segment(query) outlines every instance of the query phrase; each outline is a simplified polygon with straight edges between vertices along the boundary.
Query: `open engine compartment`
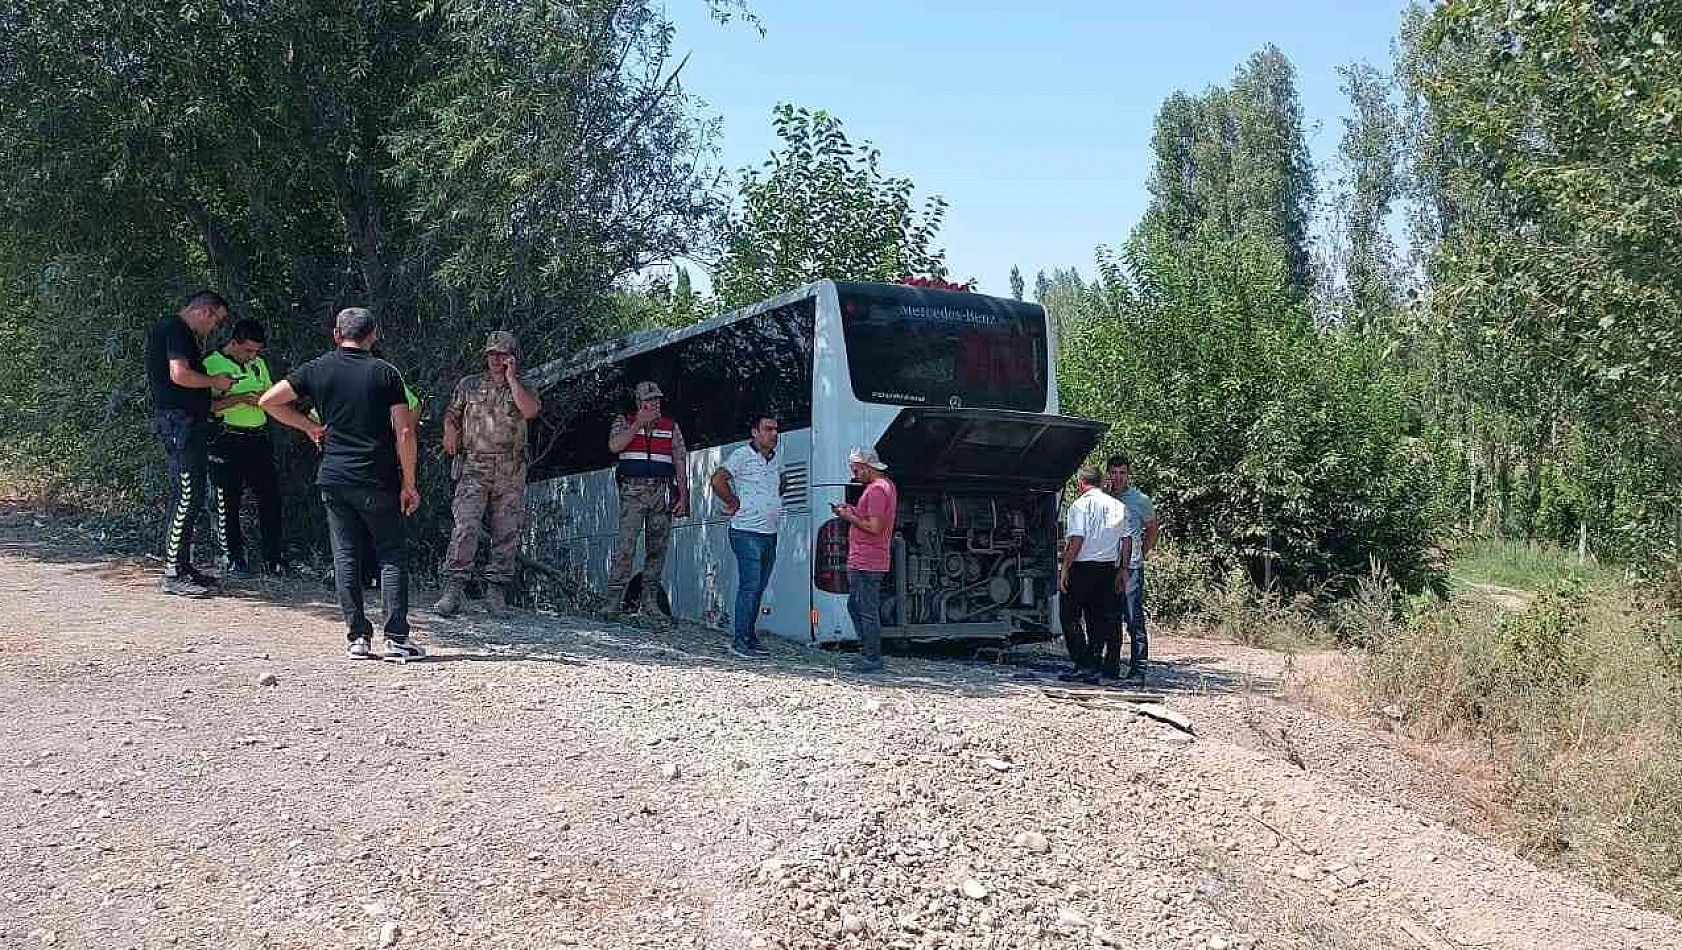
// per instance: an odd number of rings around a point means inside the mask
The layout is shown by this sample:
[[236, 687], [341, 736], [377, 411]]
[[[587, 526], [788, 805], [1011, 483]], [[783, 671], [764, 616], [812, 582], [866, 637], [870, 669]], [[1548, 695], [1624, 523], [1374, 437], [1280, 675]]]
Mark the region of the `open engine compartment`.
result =
[[1056, 505], [1053, 494], [1039, 491], [944, 491], [901, 487], [895, 527], [895, 569], [890, 579], [893, 614], [889, 622], [902, 626], [903, 636], [998, 638], [1029, 641], [1051, 637], [1051, 603], [1055, 585]]

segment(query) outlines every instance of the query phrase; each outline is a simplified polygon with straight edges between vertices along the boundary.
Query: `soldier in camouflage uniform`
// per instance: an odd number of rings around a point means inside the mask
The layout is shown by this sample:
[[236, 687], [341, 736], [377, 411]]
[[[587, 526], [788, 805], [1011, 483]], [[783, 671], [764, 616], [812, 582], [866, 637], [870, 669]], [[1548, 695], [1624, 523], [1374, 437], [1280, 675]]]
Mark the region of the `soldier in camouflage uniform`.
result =
[[620, 498], [618, 541], [609, 576], [605, 617], [615, 619], [622, 610], [638, 539], [643, 536], [645, 552], [640, 613], [658, 627], [667, 619], [658, 602], [672, 518], [689, 515], [689, 503], [684, 439], [676, 422], [662, 413], [663, 394], [657, 383], [644, 381], [635, 386], [636, 411], [616, 417], [609, 433], [608, 449], [617, 456], [616, 474]]
[[506, 586], [513, 580], [515, 559], [525, 512], [527, 421], [541, 413], [541, 401], [517, 376], [518, 352], [516, 339], [510, 332], [491, 332], [484, 350], [488, 372], [463, 378], [455, 389], [444, 419], [443, 450], [455, 458], [451, 472], [457, 479], [452, 508], [453, 530], [443, 567], [444, 591], [433, 610], [446, 617], [460, 611], [465, 587], [471, 574], [485, 510], [490, 511], [491, 545], [485, 575], [485, 605], [487, 613], [498, 616], [506, 607]]

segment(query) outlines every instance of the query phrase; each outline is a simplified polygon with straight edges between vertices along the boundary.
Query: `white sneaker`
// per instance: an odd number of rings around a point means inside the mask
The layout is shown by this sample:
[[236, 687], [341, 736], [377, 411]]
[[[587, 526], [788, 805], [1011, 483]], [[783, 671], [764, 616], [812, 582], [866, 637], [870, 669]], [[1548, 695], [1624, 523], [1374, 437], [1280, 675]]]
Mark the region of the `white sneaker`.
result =
[[351, 659], [374, 659], [369, 638], [359, 637], [349, 641], [346, 648], [346, 656]]
[[387, 638], [384, 645], [384, 651], [381, 658], [388, 661], [402, 663], [425, 656], [425, 650], [420, 646], [405, 640], [398, 641]]

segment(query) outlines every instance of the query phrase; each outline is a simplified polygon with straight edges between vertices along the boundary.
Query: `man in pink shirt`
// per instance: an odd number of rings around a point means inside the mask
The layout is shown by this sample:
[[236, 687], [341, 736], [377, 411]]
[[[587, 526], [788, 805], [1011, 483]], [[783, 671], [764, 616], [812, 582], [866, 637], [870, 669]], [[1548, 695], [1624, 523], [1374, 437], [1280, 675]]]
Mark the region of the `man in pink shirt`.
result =
[[891, 565], [890, 548], [897, 508], [897, 487], [884, 474], [887, 467], [873, 448], [855, 448], [849, 456], [849, 468], [853, 479], [866, 486], [856, 505], [832, 505], [832, 511], [850, 525], [848, 536], [849, 611], [860, 641], [860, 656], [856, 669], [863, 674], [883, 671], [880, 600], [882, 586]]

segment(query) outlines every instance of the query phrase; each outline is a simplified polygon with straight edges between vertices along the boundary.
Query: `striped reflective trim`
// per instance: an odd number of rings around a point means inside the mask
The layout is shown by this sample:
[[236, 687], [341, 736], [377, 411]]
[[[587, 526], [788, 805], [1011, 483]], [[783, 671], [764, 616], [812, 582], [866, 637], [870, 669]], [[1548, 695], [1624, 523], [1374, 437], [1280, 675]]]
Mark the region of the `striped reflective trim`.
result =
[[210, 496], [212, 509], [214, 529], [216, 533], [217, 539], [225, 554], [229, 551], [227, 518], [228, 514], [226, 492], [213, 485], [210, 489]]
[[166, 542], [165, 557], [166, 565], [174, 565], [180, 553], [186, 531], [194, 508], [198, 502], [198, 486], [190, 473], [184, 471], [179, 477], [180, 484], [175, 505], [172, 511]]

